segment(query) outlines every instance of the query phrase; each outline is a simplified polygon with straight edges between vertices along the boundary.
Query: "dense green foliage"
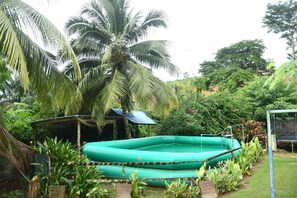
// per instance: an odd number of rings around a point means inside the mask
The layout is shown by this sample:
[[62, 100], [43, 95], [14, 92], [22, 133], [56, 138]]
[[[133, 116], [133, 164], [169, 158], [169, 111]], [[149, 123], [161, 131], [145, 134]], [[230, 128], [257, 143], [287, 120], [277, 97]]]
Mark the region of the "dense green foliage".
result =
[[286, 1], [280, 1], [274, 4], [268, 3], [266, 13], [263, 19], [263, 21], [264, 25], [268, 28], [268, 32], [272, 32], [276, 34], [280, 34], [282, 39], [283, 38], [287, 40], [288, 49], [291, 51], [288, 54], [288, 58], [295, 61], [297, 52], [296, 46], [297, 32], [297, 20], [296, 16], [297, 8], [297, 2], [294, 0], [288, 0]]
[[243, 88], [238, 90], [236, 97], [244, 98], [245, 105], [250, 107], [250, 112], [253, 114], [252, 117], [253, 120], [262, 121], [266, 121], [266, 109], [296, 109], [297, 99], [297, 89], [295, 85], [297, 81], [292, 79], [291, 85], [287, 87], [287, 83], [280, 81], [274, 84], [274, 86], [270, 88], [270, 85], [266, 84], [267, 78], [262, 77], [252, 82]]
[[41, 103], [50, 108], [53, 106], [62, 109], [68, 104], [70, 99], [76, 88], [74, 84], [63, 74], [59, 71], [57, 63], [53, 54], [58, 50], [62, 51], [67, 59], [72, 61], [75, 68], [75, 76], [77, 80], [81, 78], [78, 62], [69, 43], [53, 24], [40, 13], [24, 1], [20, 0], [2, 0], [0, 3], [0, 16], [1, 20], [0, 29], [0, 52], [5, 58], [7, 62], [7, 66], [18, 73], [18, 77], [23, 88], [27, 91], [29, 88], [37, 91], [35, 94]]
[[217, 190], [221, 193], [223, 192], [227, 192], [237, 190], [241, 183], [243, 179], [242, 171], [239, 165], [233, 161], [232, 160], [228, 160], [228, 161], [220, 163], [219, 166], [209, 170], [207, 174], [208, 178], [214, 182]]
[[243, 87], [247, 83], [253, 81], [256, 76], [259, 75], [268, 74], [272, 72], [273, 68], [268, 69], [268, 61], [262, 57], [266, 49], [262, 41], [258, 40], [245, 40], [229, 46], [218, 50], [215, 57], [213, 61], [204, 61], [202, 64], [201, 62], [199, 71], [205, 79], [206, 86], [209, 90], [212, 87], [217, 86], [221, 89], [228, 90], [234, 92], [238, 88]]
[[180, 100], [180, 104], [179, 108], [171, 112], [171, 113], [164, 121], [157, 134], [188, 135], [199, 135], [202, 133], [213, 133], [222, 131], [226, 126], [241, 123], [242, 118], [250, 119], [250, 113], [248, 110], [249, 106], [242, 105], [242, 101], [238, 98], [231, 94], [227, 92], [221, 92], [216, 94], [206, 95], [200, 94], [192, 96], [191, 95]]
[[[67, 193], [72, 197], [105, 197], [107, 191], [103, 189], [100, 182], [101, 174], [98, 169], [94, 166], [74, 166], [66, 165], [70, 162], [85, 163], [89, 162], [86, 156], [82, 156], [78, 150], [73, 149], [71, 144], [69, 142], [63, 143], [61, 141], [57, 141], [57, 139], [50, 139], [48, 138], [43, 144], [39, 143], [39, 152], [48, 156], [50, 160], [50, 168], [48, 172], [45, 166], [43, 170], [39, 175], [41, 177], [42, 185], [42, 193], [43, 197], [47, 197], [47, 187], [50, 185], [66, 185]], [[97, 180], [95, 182], [90, 180]]]
[[266, 49], [262, 41], [256, 40], [250, 41], [243, 41], [218, 50], [214, 59], [215, 60], [202, 62], [200, 70], [202, 76], [177, 81], [168, 83], [174, 88], [180, 105], [170, 113], [169, 117], [162, 122], [162, 126], [158, 129], [158, 134], [187, 135], [198, 135], [202, 133], [211, 133], [218, 132], [228, 126], [249, 121], [255, 121], [266, 122], [266, 109], [293, 109], [297, 108], [297, 85], [297, 72], [296, 61], [291, 61], [280, 66], [274, 71], [274, 65], [263, 58], [263, 54]]
[[20, 103], [15, 103], [4, 109], [6, 110], [4, 114], [5, 118], [5, 124], [7, 128], [8, 131], [17, 139], [28, 144], [34, 139], [32, 126], [30, 124], [31, 121], [37, 120], [41, 118], [40, 110], [40, 106], [35, 103], [31, 105], [30, 104]]
[[250, 172], [254, 164], [262, 159], [263, 155], [264, 155], [263, 150], [259, 142], [258, 138], [254, 138], [253, 140], [248, 143], [241, 142], [241, 145], [242, 149], [236, 157], [235, 161], [238, 163], [242, 171], [243, 175], [248, 174], [246, 175], [251, 175], [251, 172]]
[[214, 182], [217, 190], [221, 193], [237, 190], [241, 183], [243, 179], [243, 175], [247, 174], [251, 175], [250, 171], [255, 164], [262, 159], [264, 153], [262, 148], [257, 138], [255, 138], [248, 143], [242, 143], [242, 149], [237, 156], [235, 160], [230, 160], [220, 163], [219, 166], [213, 169], [209, 169], [207, 172], [207, 177]]
[[200, 71], [203, 75], [207, 75], [217, 70], [229, 67], [232, 67], [240, 69], [249, 70], [259, 74], [268, 73], [267, 67], [268, 61], [262, 57], [266, 49], [262, 41], [258, 40], [245, 40], [229, 46], [230, 47], [225, 47], [218, 50], [215, 57], [213, 61], [207, 61], [203, 62], [200, 66]]
[[22, 198], [26, 197], [26, 196], [24, 192], [19, 190], [16, 190], [8, 193], [0, 192], [0, 198]]

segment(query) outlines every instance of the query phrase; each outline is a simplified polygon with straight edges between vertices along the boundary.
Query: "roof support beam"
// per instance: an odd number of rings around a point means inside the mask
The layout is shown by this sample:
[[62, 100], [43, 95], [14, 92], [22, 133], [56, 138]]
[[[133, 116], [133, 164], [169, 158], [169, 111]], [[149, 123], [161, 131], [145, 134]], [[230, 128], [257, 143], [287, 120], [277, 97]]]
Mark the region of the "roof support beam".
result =
[[80, 120], [77, 120], [77, 145], [79, 151], [81, 148], [81, 124]]

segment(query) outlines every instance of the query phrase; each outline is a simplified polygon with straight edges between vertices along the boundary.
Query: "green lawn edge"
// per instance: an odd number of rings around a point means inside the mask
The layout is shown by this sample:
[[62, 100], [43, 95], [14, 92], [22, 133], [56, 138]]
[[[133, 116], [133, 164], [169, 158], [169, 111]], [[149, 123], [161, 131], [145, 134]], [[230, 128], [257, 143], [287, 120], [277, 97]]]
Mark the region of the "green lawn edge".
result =
[[[292, 155], [283, 153], [281, 154], [275, 153], [273, 157], [274, 171], [275, 195], [277, 197], [297, 197], [297, 154]], [[235, 198], [250, 197], [260, 197], [262, 198], [271, 197], [270, 183], [269, 164], [269, 160], [268, 155], [265, 155], [263, 160], [258, 164], [256, 166], [254, 172], [252, 176], [245, 177], [243, 184], [238, 191], [225, 194], [219, 197]]]

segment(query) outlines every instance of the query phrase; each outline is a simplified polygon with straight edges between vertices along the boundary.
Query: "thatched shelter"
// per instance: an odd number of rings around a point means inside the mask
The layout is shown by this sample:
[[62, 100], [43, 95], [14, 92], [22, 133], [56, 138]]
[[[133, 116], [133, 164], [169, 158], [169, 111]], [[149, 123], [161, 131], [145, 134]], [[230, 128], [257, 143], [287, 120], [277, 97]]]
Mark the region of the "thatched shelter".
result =
[[[56, 133], [56, 135], [60, 137], [62, 136], [69, 141], [76, 144], [79, 150], [83, 142], [94, 141], [102, 141], [110, 140], [121, 139], [125, 138], [124, 128], [122, 114], [122, 109], [112, 109], [105, 115], [105, 123], [101, 126], [97, 126], [95, 122], [92, 119], [91, 115], [73, 115], [40, 120], [34, 121], [30, 123], [34, 129], [34, 142], [38, 141], [38, 132], [40, 128], [47, 128], [51, 129], [53, 134]], [[128, 120], [133, 128], [133, 132], [132, 137], [138, 137], [138, 125], [156, 125], [156, 122], [147, 116], [145, 112], [139, 111], [132, 111], [128, 113]], [[63, 128], [63, 130], [60, 129]]]

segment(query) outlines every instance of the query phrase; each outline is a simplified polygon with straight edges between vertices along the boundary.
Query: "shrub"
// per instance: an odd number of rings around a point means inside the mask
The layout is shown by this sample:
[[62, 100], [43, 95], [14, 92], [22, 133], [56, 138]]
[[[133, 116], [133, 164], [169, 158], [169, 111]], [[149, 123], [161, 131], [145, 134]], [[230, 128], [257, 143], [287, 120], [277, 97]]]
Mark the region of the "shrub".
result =
[[248, 143], [241, 142], [241, 145], [242, 149], [238, 154], [235, 159], [235, 160], [239, 165], [242, 170], [243, 174], [245, 175], [245, 174], [249, 175], [251, 174], [250, 171], [255, 163], [262, 159], [264, 153], [262, 148], [257, 137], [255, 138], [254, 138]]
[[130, 177], [131, 182], [132, 186], [131, 193], [130, 191], [131, 198], [140, 198], [144, 197], [143, 195], [147, 184], [145, 182], [141, 182], [139, 179], [137, 172], [133, 172]]
[[33, 135], [33, 130], [30, 124], [31, 121], [39, 119], [41, 117], [39, 113], [40, 109], [38, 105], [34, 103], [33, 105], [29, 105], [24, 103], [15, 103], [12, 105], [6, 110], [4, 118], [6, 126], [7, 126], [7, 130], [17, 139], [28, 144], [34, 138]]
[[49, 157], [50, 163], [49, 170], [48, 174], [46, 171], [46, 167], [44, 167], [43, 171], [39, 174], [41, 178], [43, 188], [42, 196], [47, 197], [47, 189], [48, 185], [66, 185], [67, 191], [71, 197], [104, 197], [107, 191], [101, 187], [101, 183], [97, 181], [101, 178], [101, 174], [98, 169], [94, 166], [85, 166], [69, 165], [70, 162], [87, 163], [88, 159], [84, 156], [77, 150], [72, 149], [70, 142], [62, 143], [62, 141], [57, 141], [57, 139], [51, 139], [47, 138], [44, 144], [38, 143], [40, 153], [45, 154]]
[[229, 161], [219, 163], [219, 167], [212, 169], [208, 170], [207, 175], [215, 184], [216, 188], [219, 192], [227, 192], [235, 190], [237, 190], [239, 185], [240, 185], [243, 178], [242, 174], [242, 170], [240, 168], [239, 164], [238, 164], [231, 160], [227, 160]]
[[188, 186], [186, 182], [187, 181], [183, 181], [180, 179], [176, 179], [178, 180], [175, 180], [170, 183], [167, 183], [165, 180], [166, 189], [165, 193], [167, 198], [181, 198], [186, 197], [185, 193], [186, 189]]

